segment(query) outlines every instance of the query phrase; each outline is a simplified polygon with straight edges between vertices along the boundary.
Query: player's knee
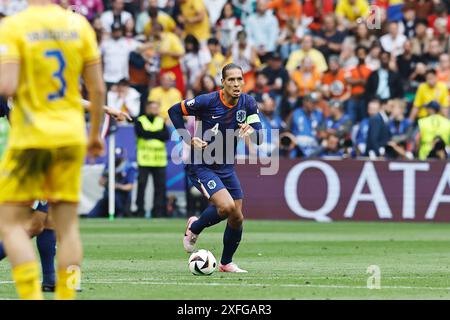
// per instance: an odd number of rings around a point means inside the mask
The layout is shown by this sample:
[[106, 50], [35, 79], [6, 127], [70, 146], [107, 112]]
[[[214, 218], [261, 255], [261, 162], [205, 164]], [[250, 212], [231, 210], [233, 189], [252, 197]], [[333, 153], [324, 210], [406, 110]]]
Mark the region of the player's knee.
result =
[[32, 222], [28, 228], [27, 233], [28, 233], [30, 237], [36, 236], [42, 233], [44, 229], [44, 225], [43, 221], [37, 219], [33, 221]]
[[236, 214], [229, 216], [228, 221], [229, 225], [232, 227], [236, 228], [240, 227], [243, 223], [244, 219], [243, 215], [241, 212], [237, 212]]
[[233, 215], [235, 211], [236, 208], [234, 202], [226, 202], [218, 207], [218, 209], [219, 213], [223, 216], [229, 217]]

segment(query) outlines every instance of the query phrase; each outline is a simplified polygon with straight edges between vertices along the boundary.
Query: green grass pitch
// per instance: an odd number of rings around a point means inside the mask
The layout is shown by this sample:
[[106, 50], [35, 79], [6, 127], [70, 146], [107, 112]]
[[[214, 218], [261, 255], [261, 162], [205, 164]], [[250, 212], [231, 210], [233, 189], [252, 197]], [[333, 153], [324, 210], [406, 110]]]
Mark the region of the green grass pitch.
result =
[[[82, 220], [81, 227], [85, 256], [83, 264], [82, 292], [78, 299], [450, 299], [450, 224], [414, 223], [379, 223], [346, 222], [322, 223], [298, 221], [246, 221], [242, 243], [234, 259], [241, 267], [249, 270], [249, 274], [225, 274], [216, 272], [210, 276], [199, 277], [189, 273], [187, 265], [188, 255], [183, 250], [181, 242], [186, 220], [173, 220], [155, 219], [151, 220], [119, 219], [114, 221], [102, 220]], [[200, 236], [197, 247], [211, 250], [219, 261], [221, 253], [224, 222], [208, 229]], [[11, 279], [9, 264], [4, 260], [0, 264], [0, 299], [17, 298]], [[380, 289], [367, 289], [367, 282], [370, 275], [366, 271], [371, 264], [380, 267]], [[46, 294], [46, 298], [52, 298], [52, 294]]]

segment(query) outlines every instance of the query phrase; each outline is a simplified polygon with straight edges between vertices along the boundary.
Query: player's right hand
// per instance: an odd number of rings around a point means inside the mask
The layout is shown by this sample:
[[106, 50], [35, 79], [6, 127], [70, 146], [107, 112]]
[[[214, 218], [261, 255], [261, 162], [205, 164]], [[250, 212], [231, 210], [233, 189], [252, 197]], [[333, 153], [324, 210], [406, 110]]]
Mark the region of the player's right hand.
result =
[[197, 137], [195, 137], [191, 139], [191, 146], [193, 146], [195, 148], [202, 149], [206, 147], [208, 143], [204, 141]]
[[102, 139], [98, 136], [90, 136], [88, 140], [87, 147], [87, 156], [92, 160], [104, 154], [104, 143]]

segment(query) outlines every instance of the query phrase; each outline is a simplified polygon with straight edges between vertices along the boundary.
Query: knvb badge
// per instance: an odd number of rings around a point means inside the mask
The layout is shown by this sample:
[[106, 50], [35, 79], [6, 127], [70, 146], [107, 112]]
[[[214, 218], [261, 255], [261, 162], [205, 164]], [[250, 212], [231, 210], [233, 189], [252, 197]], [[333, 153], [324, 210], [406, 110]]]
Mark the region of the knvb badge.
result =
[[243, 123], [245, 121], [246, 117], [246, 111], [244, 110], [238, 110], [236, 113], [236, 119], [239, 123]]

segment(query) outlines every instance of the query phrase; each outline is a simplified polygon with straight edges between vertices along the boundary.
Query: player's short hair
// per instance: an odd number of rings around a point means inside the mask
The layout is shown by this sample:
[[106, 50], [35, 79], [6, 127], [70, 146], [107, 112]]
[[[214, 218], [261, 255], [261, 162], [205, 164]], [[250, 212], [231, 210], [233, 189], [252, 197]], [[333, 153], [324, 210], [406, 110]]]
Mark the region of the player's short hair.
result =
[[217, 38], [211, 37], [213, 38], [209, 38], [207, 42], [208, 45], [219, 45], [219, 42]]
[[436, 76], [437, 74], [436, 70], [434, 68], [430, 68], [428, 69], [427, 69], [425, 73], [425, 77], [429, 75], [430, 74], [432, 74]]
[[222, 79], [225, 79], [226, 77], [227, 71], [234, 69], [239, 69], [242, 73], [243, 75], [243, 71], [242, 69], [239, 65], [232, 63], [228, 63], [230, 64], [225, 65], [222, 70]]

